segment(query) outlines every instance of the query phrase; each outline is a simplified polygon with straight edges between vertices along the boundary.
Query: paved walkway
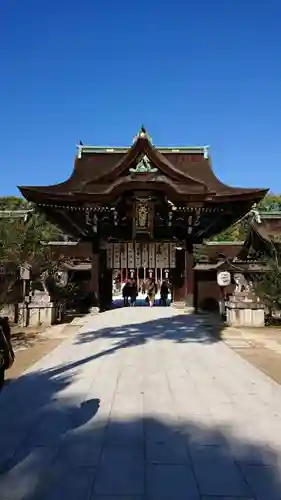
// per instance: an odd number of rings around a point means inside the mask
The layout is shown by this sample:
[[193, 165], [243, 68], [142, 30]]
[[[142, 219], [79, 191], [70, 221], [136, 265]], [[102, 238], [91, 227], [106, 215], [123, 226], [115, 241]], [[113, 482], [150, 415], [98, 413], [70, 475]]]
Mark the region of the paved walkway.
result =
[[88, 316], [85, 324], [74, 339], [68, 339], [17, 381], [9, 384], [0, 397], [0, 500], [196, 500], [252, 499], [261, 500], [281, 500], [281, 388], [241, 358], [223, 343], [209, 337], [201, 320], [170, 308], [121, 308], [95, 316]]

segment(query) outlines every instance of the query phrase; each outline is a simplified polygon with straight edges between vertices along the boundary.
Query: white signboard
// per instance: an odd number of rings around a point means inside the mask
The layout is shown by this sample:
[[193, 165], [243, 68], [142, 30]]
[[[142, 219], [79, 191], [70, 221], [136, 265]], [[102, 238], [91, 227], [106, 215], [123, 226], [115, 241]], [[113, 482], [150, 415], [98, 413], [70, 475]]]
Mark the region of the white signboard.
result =
[[128, 261], [128, 267], [130, 268], [134, 268], [135, 266], [135, 256], [133, 243], [128, 243], [127, 255]]
[[119, 269], [120, 267], [120, 245], [119, 243], [115, 243], [113, 249], [113, 265], [114, 269]]
[[162, 250], [163, 262], [163, 266], [161, 267], [169, 267], [169, 247], [168, 243], [164, 243], [162, 246], [163, 252]]
[[140, 243], [136, 243], [135, 246], [135, 267], [137, 268], [141, 268], [142, 266], [142, 261], [141, 257], [142, 257], [141, 247]]
[[107, 268], [112, 269], [113, 267], [113, 245], [108, 243], [106, 251], [107, 257]]
[[23, 280], [29, 280], [30, 278], [30, 266], [27, 264], [20, 266], [20, 279]]
[[107, 251], [107, 268], [112, 269], [127, 268], [131, 269], [136, 268], [176, 268], [176, 245], [173, 243], [144, 243], [136, 242], [135, 244], [132, 242], [125, 242], [123, 243], [108, 243], [106, 247]]
[[174, 243], [170, 243], [170, 268], [175, 268], [176, 266], [176, 245]]
[[155, 245], [154, 243], [150, 243], [149, 246], [149, 267], [154, 268], [155, 266]]
[[120, 267], [123, 268], [127, 268], [127, 245], [125, 244], [121, 244], [120, 262]]
[[143, 268], [147, 268], [149, 266], [148, 249], [148, 244], [143, 244], [142, 247], [142, 264]]
[[220, 287], [225, 287], [229, 285], [230, 285], [231, 281], [231, 276], [229, 272], [227, 271], [220, 271], [222, 272], [218, 272], [217, 277], [217, 282]]

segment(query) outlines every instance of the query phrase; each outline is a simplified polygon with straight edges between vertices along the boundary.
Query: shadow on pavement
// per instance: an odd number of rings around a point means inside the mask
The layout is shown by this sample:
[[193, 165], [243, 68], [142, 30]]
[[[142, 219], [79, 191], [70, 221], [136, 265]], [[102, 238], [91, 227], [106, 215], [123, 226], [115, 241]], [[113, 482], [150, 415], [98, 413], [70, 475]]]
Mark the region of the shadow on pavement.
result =
[[[115, 297], [112, 302], [112, 309], [115, 309], [129, 307], [131, 306], [124, 306], [124, 299], [122, 298]], [[137, 297], [135, 307], [149, 307], [149, 306], [146, 300], [146, 296], [145, 294]], [[156, 299], [153, 307], [164, 307], [160, 302], [160, 298], [158, 296]], [[171, 303], [171, 299], [167, 299], [167, 306], [165, 306], [165, 307], [169, 307]]]
[[[77, 334], [74, 341], [78, 344], [85, 343], [91, 343], [91, 349], [95, 350], [95, 340], [104, 339], [115, 340], [114, 344], [108, 348], [94, 353], [90, 355], [54, 369], [53, 375], [60, 375], [66, 370], [73, 370], [81, 366], [103, 357], [114, 354], [120, 350], [143, 345], [150, 340], [168, 340], [175, 343], [198, 343], [207, 344], [217, 342], [221, 340], [220, 331], [223, 325], [219, 323], [208, 323], [208, 319], [195, 315], [190, 315], [185, 314], [172, 317], [163, 318], [139, 323], [134, 323], [126, 325], [83, 332]], [[110, 314], [109, 312], [102, 314]]]
[[[114, 405], [117, 381], [109, 377], [104, 381], [98, 369], [89, 381], [89, 374], [95, 369], [95, 363], [84, 366], [88, 362], [120, 349], [144, 343], [149, 339], [156, 340], [166, 339], [172, 342], [213, 342], [218, 339], [205, 338], [205, 326], [201, 321], [194, 323], [196, 317], [180, 315], [174, 317], [79, 334], [78, 342], [91, 342], [95, 345], [95, 339], [106, 338], [116, 339], [116, 343], [111, 350], [93, 354], [83, 359], [46, 370], [38, 370], [26, 374], [6, 387], [0, 397], [0, 500], [126, 500], [235, 500], [281, 500], [280, 450], [272, 443], [259, 441], [259, 436], [254, 436], [249, 439], [243, 438], [242, 426], [216, 425], [210, 415], [196, 415], [186, 393], [182, 395], [186, 410], [179, 412], [177, 404], [172, 399], [164, 412], [152, 403], [149, 394], [136, 383], [135, 393], [131, 394], [137, 403], [134, 411], [130, 411], [125, 390], [123, 404]], [[105, 383], [112, 383], [111, 397], [100, 401], [96, 394], [110, 394], [104, 388]], [[148, 408], [154, 408], [149, 414]]]
[[65, 498], [73, 500], [98, 500], [109, 498], [124, 498], [148, 500], [183, 499], [239, 498], [263, 500], [277, 500], [281, 498], [281, 484], [277, 452], [264, 446], [241, 440], [230, 427], [220, 427], [186, 419], [177, 419], [176, 410], [168, 415], [146, 415], [142, 418], [133, 416], [113, 417], [107, 401], [100, 401], [91, 396], [94, 392], [94, 383], [85, 400], [75, 399], [75, 385], [65, 366], [64, 374], [57, 375], [55, 371], [32, 373], [22, 377], [5, 390], [0, 398], [1, 410], [0, 422], [1, 426], [1, 469], [0, 485], [1, 499], [56, 500]]
[[101, 339], [110, 339], [116, 342], [109, 348], [93, 354], [70, 365], [73, 368], [104, 356], [112, 354], [120, 350], [145, 344], [148, 340], [169, 340], [175, 343], [213, 343], [221, 340], [221, 331], [223, 324], [219, 322], [209, 322], [208, 318], [204, 318], [197, 315], [178, 314], [179, 315], [131, 324], [83, 332], [77, 334], [76, 339], [76, 344], [87, 343], [92, 343], [96, 340]]

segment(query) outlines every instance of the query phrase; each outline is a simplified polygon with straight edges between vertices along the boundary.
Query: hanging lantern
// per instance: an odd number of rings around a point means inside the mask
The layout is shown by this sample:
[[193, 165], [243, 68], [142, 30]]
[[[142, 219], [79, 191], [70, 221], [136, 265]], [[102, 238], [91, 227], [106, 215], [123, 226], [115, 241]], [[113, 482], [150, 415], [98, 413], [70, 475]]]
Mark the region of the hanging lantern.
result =
[[130, 277], [131, 279], [134, 278], [135, 269], [134, 271], [134, 269], [130, 269]]
[[98, 226], [97, 228], [98, 223], [98, 219], [96, 214], [94, 214], [93, 217], [93, 226], [92, 226], [94, 234], [95, 233], [97, 233]]
[[64, 271], [57, 271], [54, 276], [55, 282], [57, 286], [62, 288], [67, 286], [68, 280], [68, 272]]

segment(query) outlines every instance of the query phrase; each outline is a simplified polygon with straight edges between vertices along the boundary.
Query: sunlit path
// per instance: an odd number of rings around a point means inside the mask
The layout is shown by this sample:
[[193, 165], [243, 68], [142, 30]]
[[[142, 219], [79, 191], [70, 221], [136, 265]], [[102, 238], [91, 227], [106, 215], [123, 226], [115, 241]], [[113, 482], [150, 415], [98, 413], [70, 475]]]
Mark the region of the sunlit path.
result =
[[216, 337], [210, 337], [201, 317], [185, 315], [171, 307], [128, 307], [86, 317], [84, 325], [74, 339], [69, 339], [33, 367], [29, 372], [6, 388], [0, 397], [1, 465], [0, 500], [55, 500], [64, 498], [74, 500], [132, 500], [187, 500], [257, 499], [276, 500], [281, 498], [281, 388], [241, 358]]

